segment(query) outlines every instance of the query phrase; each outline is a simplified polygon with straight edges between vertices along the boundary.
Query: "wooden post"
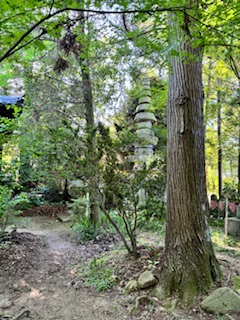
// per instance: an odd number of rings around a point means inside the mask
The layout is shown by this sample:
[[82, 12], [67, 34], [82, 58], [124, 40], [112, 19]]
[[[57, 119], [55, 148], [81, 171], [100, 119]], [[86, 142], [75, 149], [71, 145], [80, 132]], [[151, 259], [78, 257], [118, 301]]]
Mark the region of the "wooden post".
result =
[[225, 214], [225, 235], [227, 238], [228, 234], [228, 197], [226, 197], [226, 201]]

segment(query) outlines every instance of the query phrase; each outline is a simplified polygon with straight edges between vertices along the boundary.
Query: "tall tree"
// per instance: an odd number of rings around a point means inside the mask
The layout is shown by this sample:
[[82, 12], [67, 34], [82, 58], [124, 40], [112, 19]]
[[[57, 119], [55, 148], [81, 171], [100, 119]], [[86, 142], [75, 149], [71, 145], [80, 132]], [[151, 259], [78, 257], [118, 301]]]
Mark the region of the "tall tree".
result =
[[[170, 58], [171, 71], [169, 77], [168, 120], [168, 157], [167, 186], [168, 190], [167, 199], [167, 217], [164, 262], [161, 277], [165, 291], [171, 294], [177, 290], [186, 302], [190, 302], [200, 291], [208, 289], [212, 283], [220, 275], [218, 263], [214, 254], [207, 223], [208, 209], [208, 204], [206, 188], [204, 141], [203, 104], [202, 63], [203, 47], [195, 44], [194, 20], [184, 13], [179, 15], [173, 14], [170, 18], [171, 35], [175, 34], [177, 38], [171, 39], [178, 42], [178, 56]], [[191, 16], [199, 16], [198, 7], [196, 1], [190, 1], [191, 11]]]
[[[157, 6], [155, 1], [148, 1], [144, 2], [136, 0], [130, 3], [126, 1], [108, 1], [113, 9], [107, 12], [125, 16], [131, 14], [135, 25], [147, 21], [148, 17], [147, 12], [156, 15], [151, 17], [150, 22], [155, 27], [151, 29], [151, 37], [148, 29], [144, 30], [152, 41], [149, 47], [156, 56], [160, 56], [158, 45], [166, 34], [161, 32], [166, 24], [165, 15], [160, 13], [169, 11], [173, 13], [171, 19], [171, 43], [165, 51], [175, 53], [170, 60], [170, 73], [168, 123], [168, 206], [166, 236], [166, 249], [161, 278], [166, 291], [171, 293], [177, 290], [187, 302], [200, 291], [208, 288], [219, 275], [219, 267], [214, 255], [207, 224], [208, 207], [205, 180], [203, 108], [202, 63], [203, 46], [214, 45], [220, 46], [231, 45], [231, 31], [235, 28], [239, 10], [239, 1], [232, 0], [227, 3], [220, 1], [216, 4], [212, 2], [192, 0], [171, 1], [171, 8], [168, 0], [162, 0]], [[32, 27], [27, 29], [8, 50], [0, 53], [0, 62], [20, 49], [22, 45], [27, 45], [36, 40], [29, 35], [41, 25], [45, 27], [39, 32], [52, 32], [64, 23], [64, 11], [70, 10], [83, 11], [82, 8], [57, 7], [53, 12], [49, 1], [44, 1], [46, 5], [50, 6], [50, 14], [43, 15], [44, 10], [39, 10], [39, 20]], [[123, 19], [128, 39], [141, 38], [141, 33], [137, 28], [129, 29], [125, 19]], [[102, 1], [96, 1], [97, 11], [101, 10]], [[58, 21], [53, 21], [56, 16], [63, 17]], [[9, 45], [10, 40], [5, 47], [6, 50]], [[48, 21], [55, 22], [53, 26]], [[140, 43], [147, 48], [146, 43]], [[230, 6], [231, 14], [228, 14]]]

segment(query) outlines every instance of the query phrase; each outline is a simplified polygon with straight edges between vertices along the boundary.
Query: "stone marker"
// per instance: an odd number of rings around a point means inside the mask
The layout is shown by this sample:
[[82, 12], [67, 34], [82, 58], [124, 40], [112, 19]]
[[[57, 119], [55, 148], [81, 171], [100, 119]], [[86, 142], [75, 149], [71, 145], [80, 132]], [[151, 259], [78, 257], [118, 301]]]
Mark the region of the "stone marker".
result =
[[240, 219], [236, 218], [228, 218], [228, 234], [231, 235], [236, 236], [240, 236]]
[[240, 218], [240, 206], [239, 204], [236, 208], [236, 216], [239, 220]]

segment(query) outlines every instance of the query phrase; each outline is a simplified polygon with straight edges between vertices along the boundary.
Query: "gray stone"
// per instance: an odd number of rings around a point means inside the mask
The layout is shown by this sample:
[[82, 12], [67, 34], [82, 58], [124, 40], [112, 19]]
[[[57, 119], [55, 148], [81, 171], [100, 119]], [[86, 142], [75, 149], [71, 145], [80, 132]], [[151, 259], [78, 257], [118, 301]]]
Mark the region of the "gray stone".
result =
[[240, 206], [239, 204], [236, 208], [236, 216], [239, 220], [240, 218]]
[[206, 298], [201, 304], [202, 309], [208, 312], [218, 314], [225, 314], [231, 311], [236, 311], [234, 312], [240, 311], [240, 296], [228, 287], [223, 287], [217, 289]]
[[143, 96], [145, 97], [141, 97], [139, 100], [139, 104], [141, 104], [146, 103], [144, 104], [148, 103], [148, 105], [151, 101], [151, 97], [149, 96]]
[[236, 218], [228, 218], [228, 234], [231, 235], [236, 236], [240, 236], [240, 219]]
[[156, 118], [154, 114], [151, 112], [139, 112], [141, 113], [137, 113], [134, 119], [135, 122], [147, 121], [156, 122]]
[[71, 215], [63, 214], [57, 214], [57, 219], [61, 222], [69, 222], [73, 220], [73, 217]]
[[137, 291], [139, 289], [138, 282], [135, 280], [131, 280], [126, 284], [125, 289], [129, 292]]
[[141, 128], [137, 130], [136, 131], [138, 138], [140, 138], [144, 139], [146, 137], [153, 136], [153, 133], [151, 129], [147, 128]]
[[148, 288], [154, 286], [157, 282], [157, 281], [153, 274], [149, 271], [146, 271], [142, 273], [138, 279], [138, 286], [142, 289]]
[[139, 129], [143, 128], [147, 128], [151, 129], [152, 127], [152, 122], [150, 121], [144, 121], [137, 123], [137, 128]]
[[149, 103], [145, 103], [138, 105], [138, 107], [136, 109], [136, 113], [145, 111], [149, 110], [149, 105], [150, 107]]

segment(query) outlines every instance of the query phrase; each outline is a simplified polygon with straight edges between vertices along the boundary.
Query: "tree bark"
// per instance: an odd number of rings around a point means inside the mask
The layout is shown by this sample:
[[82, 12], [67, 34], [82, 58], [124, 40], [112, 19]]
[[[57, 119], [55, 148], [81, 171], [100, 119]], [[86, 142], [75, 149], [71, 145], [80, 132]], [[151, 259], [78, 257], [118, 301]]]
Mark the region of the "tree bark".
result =
[[[95, 147], [95, 138], [93, 132], [95, 127], [94, 114], [94, 110], [92, 90], [92, 86], [90, 73], [89, 62], [87, 55], [88, 49], [81, 44], [81, 49], [85, 52], [86, 56], [82, 57], [80, 51], [80, 54], [76, 52], [74, 55], [76, 60], [81, 68], [82, 84], [82, 90], [84, 101], [85, 107], [86, 125], [87, 133], [90, 137], [88, 146], [90, 153], [94, 153]], [[100, 206], [98, 202], [98, 191], [97, 178], [94, 172], [92, 177], [90, 177], [91, 182], [90, 183], [91, 187], [90, 194], [91, 210], [90, 217], [92, 221], [95, 225], [100, 225]], [[84, 11], [79, 14], [79, 20], [81, 24], [82, 33], [87, 36], [85, 29], [85, 20]]]
[[[176, 291], [186, 303], [191, 303], [194, 296], [209, 288], [213, 281], [219, 278], [220, 272], [219, 266], [214, 254], [207, 221], [208, 211], [208, 203], [206, 187], [205, 162], [205, 138], [203, 116], [203, 102], [204, 98], [202, 80], [202, 48], [191, 45], [191, 39], [188, 33], [182, 39], [178, 38], [180, 42], [179, 48], [179, 56], [170, 59], [171, 69], [169, 80], [168, 113], [168, 133], [167, 186], [168, 190], [167, 199], [166, 233], [165, 242], [165, 254], [161, 272], [160, 281], [166, 294], [170, 295]], [[176, 29], [176, 23], [172, 26]], [[180, 34], [178, 29], [176, 34]]]
[[221, 94], [219, 90], [217, 92], [218, 114], [218, 119], [217, 117], [218, 128], [218, 187], [219, 199], [221, 199], [222, 195], [222, 129], [221, 120], [222, 122], [221, 115]]
[[[238, 194], [240, 198], [240, 124], [238, 129], [239, 129], [238, 145]], [[240, 120], [240, 115], [239, 117], [239, 122]]]

